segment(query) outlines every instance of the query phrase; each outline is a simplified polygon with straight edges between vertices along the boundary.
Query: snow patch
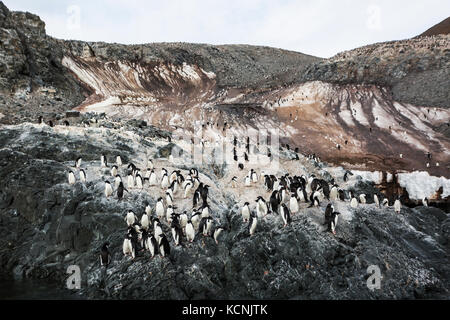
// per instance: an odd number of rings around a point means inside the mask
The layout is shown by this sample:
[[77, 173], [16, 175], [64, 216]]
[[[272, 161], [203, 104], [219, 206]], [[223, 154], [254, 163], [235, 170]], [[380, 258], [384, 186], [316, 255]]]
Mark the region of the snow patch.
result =
[[438, 191], [440, 187], [443, 187], [443, 191], [442, 198], [447, 198], [450, 194], [450, 180], [444, 177], [440, 177], [430, 176], [428, 172], [424, 171], [416, 171], [409, 173], [398, 173], [398, 183], [407, 190], [410, 198], [413, 199], [420, 200], [426, 197], [430, 198]]

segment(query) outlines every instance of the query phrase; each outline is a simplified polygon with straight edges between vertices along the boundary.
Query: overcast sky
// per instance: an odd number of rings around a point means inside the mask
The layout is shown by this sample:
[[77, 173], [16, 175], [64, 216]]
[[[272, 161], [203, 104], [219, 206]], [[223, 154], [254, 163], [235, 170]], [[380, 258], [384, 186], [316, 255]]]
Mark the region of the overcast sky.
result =
[[2, 0], [10, 10], [28, 11], [39, 15], [46, 24], [47, 34], [59, 38], [134, 44], [154, 42], [186, 42], [220, 44], [243, 44], [264, 45], [297, 51], [321, 57], [329, 57], [339, 52], [375, 42], [404, 39], [418, 35], [430, 27], [450, 16], [450, 0], [375, 0], [371, 1], [357, 0], [284, 0], [280, 1], [258, 0], [227, 0], [223, 1], [205, 0], [161, 0], [157, 1], [119, 0]]

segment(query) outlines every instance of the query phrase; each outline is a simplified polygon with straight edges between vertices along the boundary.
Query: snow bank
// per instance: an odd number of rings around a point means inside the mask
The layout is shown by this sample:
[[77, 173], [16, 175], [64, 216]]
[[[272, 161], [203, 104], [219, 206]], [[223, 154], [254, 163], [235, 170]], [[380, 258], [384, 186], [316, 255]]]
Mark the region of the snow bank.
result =
[[419, 200], [425, 197], [431, 197], [438, 191], [440, 187], [443, 187], [442, 199], [450, 195], [450, 180], [443, 177], [439, 177], [431, 176], [427, 172], [423, 171], [415, 171], [410, 173], [398, 173], [398, 183], [407, 190], [410, 198]]

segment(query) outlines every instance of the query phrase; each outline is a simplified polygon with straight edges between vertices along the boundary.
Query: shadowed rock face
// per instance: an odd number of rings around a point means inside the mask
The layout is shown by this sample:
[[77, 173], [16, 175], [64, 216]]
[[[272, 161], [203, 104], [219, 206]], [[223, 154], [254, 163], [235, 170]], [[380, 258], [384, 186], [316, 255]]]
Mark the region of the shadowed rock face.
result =
[[[230, 175], [234, 175], [235, 164], [225, 165], [221, 175], [216, 176], [212, 166], [199, 166], [200, 179], [211, 186], [209, 198], [214, 224], [228, 228], [220, 235], [218, 246], [211, 237], [200, 237], [193, 243], [174, 246], [169, 226], [163, 221], [163, 229], [171, 244], [170, 258], [150, 257], [148, 252], [139, 253], [134, 262], [122, 254], [122, 244], [126, 230], [125, 215], [131, 208], [140, 219], [147, 201], [153, 210], [161, 188], [130, 189], [121, 202], [115, 196], [106, 200], [103, 191], [103, 181], [111, 180], [109, 168], [100, 168], [99, 154], [106, 153], [111, 166], [117, 154], [121, 155], [124, 165], [119, 172], [124, 178], [127, 164], [131, 161], [144, 170], [147, 157], [152, 158], [158, 173], [163, 166], [170, 171], [180, 169], [184, 175], [189, 167], [172, 165], [164, 158], [154, 158], [167, 143], [160, 133], [126, 123], [103, 121], [100, 128], [58, 127], [52, 128], [28, 124], [4, 127], [0, 131], [0, 178], [4, 187], [0, 191], [0, 231], [4, 236], [0, 244], [0, 269], [15, 277], [45, 278], [64, 287], [67, 265], [78, 264], [82, 272], [82, 295], [89, 298], [140, 299], [373, 299], [448, 298], [449, 280], [450, 216], [439, 209], [430, 207], [402, 208], [401, 214], [395, 214], [392, 207], [378, 209], [372, 203], [351, 210], [348, 202], [336, 202], [335, 207], [340, 213], [336, 237], [323, 230], [323, 216], [327, 200], [318, 208], [308, 208], [306, 203], [300, 203], [300, 213], [293, 215], [293, 222], [284, 229], [280, 215], [269, 215], [260, 221], [255, 235], [249, 236], [247, 223], [243, 223], [240, 210], [244, 197], [253, 202], [254, 191], [268, 199], [269, 195], [259, 186], [233, 191], [229, 186]], [[324, 164], [313, 164], [302, 157], [299, 161], [283, 160], [282, 173], [287, 167], [292, 175], [302, 173], [304, 169], [320, 178], [335, 178], [337, 183], [342, 184], [342, 172], [336, 175]], [[380, 290], [371, 291], [366, 287], [368, 265], [379, 265], [383, 278]], [[99, 266], [99, 249], [106, 240], [111, 243], [112, 262], [107, 269]], [[73, 160], [78, 156], [82, 157], [82, 168], [86, 169], [88, 180], [86, 185], [78, 181], [78, 171], [73, 168]], [[192, 199], [176, 198], [177, 212], [187, 209], [191, 213]], [[72, 187], [67, 182], [68, 169], [75, 170], [77, 181]], [[359, 183], [350, 188], [358, 192], [371, 192]]]

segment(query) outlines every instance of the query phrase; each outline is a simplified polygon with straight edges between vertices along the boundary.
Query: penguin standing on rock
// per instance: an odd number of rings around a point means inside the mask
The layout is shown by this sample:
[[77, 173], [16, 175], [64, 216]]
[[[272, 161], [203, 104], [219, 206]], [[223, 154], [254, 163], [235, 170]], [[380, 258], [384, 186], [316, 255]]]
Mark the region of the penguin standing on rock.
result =
[[200, 222], [199, 229], [199, 233], [203, 234], [203, 236], [208, 236], [211, 230], [213, 218], [212, 220], [212, 217], [207, 216], [209, 217], [203, 217]]
[[111, 261], [111, 257], [110, 253], [108, 249], [109, 245], [109, 242], [105, 242], [102, 246], [100, 252], [100, 265], [103, 266], [107, 267], [110, 263]]
[[253, 214], [255, 213], [251, 213], [248, 226], [249, 229], [249, 233], [251, 237], [254, 233], [255, 233], [258, 222], [257, 216]]
[[378, 207], [379, 209], [380, 205], [379, 199], [376, 193], [374, 195], [374, 202], [377, 208]]
[[250, 210], [249, 206], [249, 202], [245, 202], [243, 208], [242, 206], [241, 213], [243, 218], [243, 222], [245, 222], [249, 221], [251, 213]]
[[119, 201], [123, 198], [124, 192], [125, 191], [129, 192], [124, 186], [122, 182], [120, 180], [119, 185], [117, 189], [117, 194]]
[[276, 189], [272, 194], [270, 198], [270, 206], [273, 213], [278, 214], [278, 208], [280, 204], [281, 200], [279, 194], [279, 193]]
[[165, 257], [170, 255], [170, 245], [164, 233], [159, 235], [160, 239], [159, 250], [161, 257]]
[[219, 243], [218, 240], [218, 238], [222, 231], [226, 229], [225, 228], [220, 226], [217, 227], [213, 229], [211, 234], [217, 245]]
[[113, 194], [113, 190], [111, 185], [109, 181], [105, 181], [105, 194], [106, 198], [107, 198]]
[[156, 214], [159, 219], [163, 219], [161, 218], [165, 216], [164, 215], [165, 211], [163, 203], [163, 199], [161, 197], [157, 199], [156, 208], [155, 210]]
[[75, 162], [75, 167], [79, 169], [81, 167], [81, 163], [82, 159], [81, 157], [78, 157]]
[[158, 250], [159, 246], [157, 241], [153, 235], [151, 235], [147, 240], [147, 248], [150, 252], [152, 259], [158, 252]]
[[351, 200], [350, 202], [350, 206], [353, 208], [357, 208], [358, 204], [358, 202], [352, 191], [350, 191]]
[[427, 197], [426, 197], [422, 199], [422, 202], [423, 206], [428, 207], [428, 201]]
[[257, 204], [257, 216], [258, 218], [262, 218], [267, 215], [269, 209], [267, 204], [265, 200], [260, 196], [258, 196], [256, 200], [255, 200]]
[[133, 245], [132, 239], [132, 235], [129, 233], [127, 233], [123, 243], [123, 254], [126, 255], [131, 255], [132, 259], [136, 258], [135, 257], [135, 248]]
[[291, 196], [289, 203], [291, 213], [293, 214], [298, 213], [299, 209], [297, 194], [296, 193], [292, 193]]
[[101, 163], [101, 167], [107, 167], [107, 160], [106, 155], [102, 154], [100, 159]]
[[359, 199], [360, 197], [360, 203], [362, 204], [366, 204], [366, 195], [364, 194], [360, 194]]
[[122, 182], [121, 176], [117, 174], [115, 177], [114, 184], [115, 188], [117, 189], [120, 183], [121, 182]]
[[397, 197], [397, 198], [394, 203], [394, 209], [396, 213], [400, 213], [401, 209], [401, 206], [400, 197]]
[[281, 210], [280, 208], [282, 218], [284, 223], [284, 227], [286, 227], [292, 221], [291, 218], [290, 211], [287, 207], [286, 204], [283, 203], [281, 206]]
[[80, 181], [84, 183], [85, 183], [87, 179], [86, 178], [86, 173], [84, 169], [80, 169]]
[[231, 184], [232, 188], [237, 188], [237, 178], [238, 177], [234, 176], [231, 181]]
[[118, 167], [115, 165], [113, 165], [111, 169], [111, 176], [113, 177], [117, 176], [118, 171]]
[[195, 237], [195, 230], [192, 222], [191, 219], [189, 219], [186, 225], [185, 230], [186, 237], [188, 242], [193, 242], [193, 241]]
[[68, 176], [68, 182], [70, 185], [75, 184], [76, 181], [74, 173], [72, 170], [70, 170]]

